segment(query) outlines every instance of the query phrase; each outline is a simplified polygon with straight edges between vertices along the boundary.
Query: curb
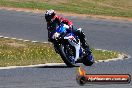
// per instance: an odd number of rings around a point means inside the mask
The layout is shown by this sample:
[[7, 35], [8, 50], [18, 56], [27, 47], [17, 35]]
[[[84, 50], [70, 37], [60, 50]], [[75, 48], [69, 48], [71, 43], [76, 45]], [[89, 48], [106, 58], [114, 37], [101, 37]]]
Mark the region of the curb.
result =
[[[117, 58], [116, 58], [104, 60], [101, 60], [95, 61], [95, 63], [106, 62], [112, 61], [123, 60], [131, 58], [131, 56], [123, 53], [120, 54], [119, 53]], [[97, 49], [96, 50], [108, 51], [109, 50]]]
[[[36, 43], [41, 43], [38, 41], [32, 40], [28, 40], [16, 38], [11, 37], [13, 38], [9, 37], [0, 36], [0, 38], [9, 39], [17, 40], [25, 42], [29, 42]], [[40, 42], [43, 43], [51, 43], [49, 42]]]
[[58, 66], [65, 65], [65, 63], [45, 63], [47, 64], [42, 64], [34, 65], [22, 66], [12, 66], [4, 67], [0, 67], [0, 71], [1, 70], [13, 69], [20, 68], [26, 68], [37, 67], [41, 67], [52, 66], [56, 66], [60, 65]]
[[101, 60], [95, 61], [95, 63], [106, 62], [114, 61], [123, 60], [131, 58], [131, 56], [124, 54], [121, 55], [120, 53], [118, 58], [109, 59], [105, 60]]

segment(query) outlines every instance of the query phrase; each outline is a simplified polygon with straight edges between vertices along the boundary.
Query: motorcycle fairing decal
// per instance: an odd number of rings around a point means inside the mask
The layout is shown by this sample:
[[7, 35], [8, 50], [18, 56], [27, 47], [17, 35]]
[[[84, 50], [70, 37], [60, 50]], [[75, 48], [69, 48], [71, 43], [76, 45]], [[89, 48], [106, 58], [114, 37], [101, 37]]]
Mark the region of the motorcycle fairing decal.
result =
[[64, 37], [64, 39], [68, 39], [68, 40], [72, 46], [78, 45], [79, 44], [79, 40], [78, 42], [77, 40], [73, 34], [71, 33], [70, 33]]
[[61, 33], [65, 32], [66, 30], [66, 28], [64, 24], [61, 24], [61, 25], [57, 27], [56, 32]]

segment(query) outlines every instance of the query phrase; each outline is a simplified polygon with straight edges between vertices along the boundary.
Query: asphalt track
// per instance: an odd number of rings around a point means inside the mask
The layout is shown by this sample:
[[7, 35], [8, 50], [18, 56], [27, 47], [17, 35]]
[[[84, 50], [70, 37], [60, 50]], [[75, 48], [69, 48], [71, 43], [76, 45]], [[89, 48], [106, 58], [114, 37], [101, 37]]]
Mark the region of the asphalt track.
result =
[[[56, 66], [43, 66], [39, 67], [23, 68], [0, 70], [0, 88], [132, 88], [132, 83], [128, 84], [106, 84], [102, 85], [96, 84], [88, 84], [83, 86], [79, 86], [76, 82], [75, 78], [77, 69], [77, 67], [72, 68], [68, 68], [64, 65]], [[86, 37], [91, 47], [103, 49], [119, 51], [127, 54], [131, 56], [132, 56], [132, 24], [131, 22], [123, 21], [114, 21], [101, 19], [93, 19], [89, 18], [85, 19], [86, 18], [66, 17], [72, 20], [76, 26], [77, 27], [82, 27], [86, 35]], [[43, 19], [42, 14], [27, 13], [23, 12], [8, 11], [4, 10], [0, 10], [0, 36], [4, 36], [13, 37], [31, 40], [35, 40], [43, 42], [47, 41], [47, 37], [46, 24], [44, 20]], [[102, 63], [97, 63], [95, 64], [91, 67], [85, 67], [86, 70], [88, 74], [128, 74], [132, 75], [132, 58], [128, 58], [130, 59], [124, 60], [114, 61]]]

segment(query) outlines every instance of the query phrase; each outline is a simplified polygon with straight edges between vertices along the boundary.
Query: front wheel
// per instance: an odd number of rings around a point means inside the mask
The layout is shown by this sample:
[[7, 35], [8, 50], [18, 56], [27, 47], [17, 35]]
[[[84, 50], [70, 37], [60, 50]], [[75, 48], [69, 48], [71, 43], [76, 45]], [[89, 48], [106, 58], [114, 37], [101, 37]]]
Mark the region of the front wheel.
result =
[[[75, 65], [76, 64], [72, 62], [71, 59], [73, 58], [74, 60], [73, 56], [74, 58], [74, 52], [73, 48], [71, 48], [67, 46], [65, 46], [61, 44], [59, 47], [59, 53], [61, 57], [65, 64], [69, 67], [74, 67]], [[70, 51], [70, 52], [69, 53], [69, 51]]]

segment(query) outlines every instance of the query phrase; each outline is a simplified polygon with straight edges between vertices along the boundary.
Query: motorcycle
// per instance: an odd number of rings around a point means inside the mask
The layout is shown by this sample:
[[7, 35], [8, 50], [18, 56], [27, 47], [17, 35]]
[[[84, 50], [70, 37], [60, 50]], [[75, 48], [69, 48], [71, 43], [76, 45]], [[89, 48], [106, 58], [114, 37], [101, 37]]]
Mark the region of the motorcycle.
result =
[[[69, 33], [66, 32], [66, 30], [69, 26], [65, 24], [63, 24], [61, 23], [57, 28], [52, 37], [53, 41], [54, 40], [53, 44], [57, 47], [54, 47], [56, 51], [61, 57], [65, 64], [69, 67], [77, 66], [76, 65], [76, 63], [82, 63], [87, 66], [91, 66], [94, 62], [94, 59], [92, 53], [89, 53], [87, 49], [90, 49], [88, 48], [86, 49], [82, 47], [82, 45], [78, 36], [77, 36], [71, 32]], [[63, 35], [63, 37], [61, 36], [59, 35]]]

